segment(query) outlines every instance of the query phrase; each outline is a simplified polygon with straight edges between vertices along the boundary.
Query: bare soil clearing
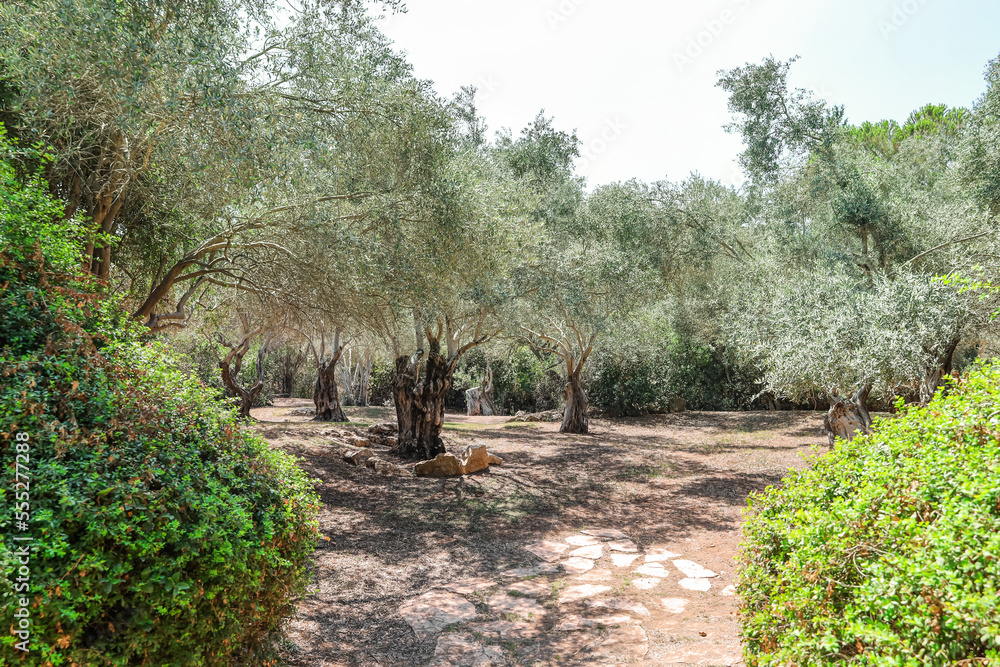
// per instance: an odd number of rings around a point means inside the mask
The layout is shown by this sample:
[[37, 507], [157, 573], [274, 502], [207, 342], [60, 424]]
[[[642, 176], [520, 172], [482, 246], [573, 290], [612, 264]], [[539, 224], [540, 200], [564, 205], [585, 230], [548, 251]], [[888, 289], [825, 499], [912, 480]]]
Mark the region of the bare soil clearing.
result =
[[[321, 481], [321, 531], [331, 540], [320, 542], [315, 553], [315, 582], [288, 626], [282, 653], [293, 667], [355, 666], [570, 665], [732, 665], [741, 662], [735, 620], [734, 565], [747, 493], [780, 483], [788, 468], [804, 467], [812, 445], [825, 444], [821, 413], [787, 412], [725, 413], [697, 412], [616, 420], [593, 419], [589, 435], [560, 435], [557, 423], [505, 424], [502, 418], [447, 414], [444, 436], [449, 452], [458, 453], [468, 444], [485, 444], [505, 461], [502, 467], [458, 479], [380, 477], [369, 469], [350, 466], [332, 454], [321, 423], [286, 413], [311, 403], [286, 399], [273, 408], [255, 410], [256, 428], [275, 445], [301, 457], [306, 470]], [[346, 408], [356, 426], [393, 419], [390, 408]]]

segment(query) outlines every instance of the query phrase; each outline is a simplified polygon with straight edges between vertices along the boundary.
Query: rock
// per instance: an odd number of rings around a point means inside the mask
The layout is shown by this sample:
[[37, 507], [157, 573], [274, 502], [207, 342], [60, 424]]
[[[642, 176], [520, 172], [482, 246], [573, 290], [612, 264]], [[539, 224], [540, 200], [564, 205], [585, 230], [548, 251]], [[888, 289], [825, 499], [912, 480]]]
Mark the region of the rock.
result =
[[673, 563], [678, 569], [688, 577], [693, 578], [710, 578], [717, 577], [718, 574], [701, 566], [701, 565], [689, 560], [674, 560]]
[[644, 629], [638, 625], [630, 624], [614, 628], [606, 639], [590, 654], [595, 657], [626, 655], [630, 657], [641, 658], [645, 656], [648, 651], [648, 639]]
[[366, 467], [373, 469], [379, 474], [385, 476], [395, 476], [399, 475], [408, 476], [412, 474], [410, 470], [406, 468], [389, 462], [373, 456], [365, 462]]
[[681, 587], [689, 590], [693, 590], [705, 592], [711, 588], [711, 584], [707, 579], [701, 578], [685, 578], [677, 582]]
[[594, 567], [594, 562], [593, 560], [581, 557], [573, 557], [560, 563], [562, 566], [565, 572], [571, 575], [578, 575], [588, 571]]
[[595, 569], [576, 577], [576, 580], [583, 581], [606, 581], [612, 579], [612, 574], [609, 570], [603, 569]]
[[571, 547], [567, 544], [544, 540], [540, 542], [528, 545], [523, 548], [545, 561], [552, 562], [562, 557], [562, 554]]
[[545, 579], [534, 579], [525, 581], [518, 582], [506, 587], [506, 590], [515, 592], [528, 597], [539, 597], [551, 594], [551, 583]]
[[356, 447], [366, 448], [371, 447], [371, 441], [367, 438], [351, 435], [346, 438], [346, 442], [350, 445]]
[[601, 557], [603, 550], [603, 545], [599, 544], [598, 545], [584, 546], [571, 551], [569, 555], [573, 557], [580, 557], [593, 559], [595, 560]]
[[348, 463], [355, 466], [364, 465], [366, 461], [373, 456], [372, 452], [366, 449], [348, 449], [342, 456], [343, 460]]
[[618, 567], [629, 567], [636, 559], [640, 558], [640, 555], [636, 554], [631, 555], [625, 554], [611, 554], [611, 559], [614, 565]]
[[654, 562], [643, 565], [633, 571], [643, 575], [661, 578], [668, 578], [668, 571], [659, 563]]
[[438, 455], [433, 459], [421, 462], [416, 465], [414, 469], [414, 474], [423, 477], [433, 477], [437, 478], [462, 476], [462, 462], [455, 455], [448, 453], [443, 453]]
[[432, 590], [406, 601], [399, 609], [400, 614], [412, 628], [418, 639], [423, 639], [439, 632], [450, 625], [475, 619], [477, 615], [475, 606], [463, 597], [457, 594], [440, 590]]
[[629, 537], [623, 532], [616, 529], [590, 529], [579, 531], [582, 533], [604, 539], [626, 539]]
[[505, 654], [502, 648], [498, 646], [485, 646], [477, 642], [473, 635], [466, 633], [447, 633], [438, 638], [433, 660], [426, 667], [492, 667], [505, 664], [506, 660]]
[[632, 586], [641, 590], [649, 590], [656, 587], [661, 583], [662, 579], [653, 577], [647, 578], [635, 578], [630, 581]]
[[315, 416], [315, 408], [301, 407], [290, 410], [287, 414], [290, 416]]
[[463, 474], [469, 474], [489, 468], [488, 454], [486, 445], [477, 447], [470, 446], [463, 451], [462, 457], [462, 462]]
[[624, 615], [616, 615], [587, 618], [576, 615], [567, 615], [554, 629], [558, 631], [576, 631], [604, 627], [614, 627], [636, 622], [630, 616]]
[[574, 535], [564, 539], [568, 544], [579, 547], [597, 545], [601, 544], [601, 541], [596, 537], [588, 535]]
[[396, 423], [390, 422], [386, 422], [384, 423], [380, 423], [374, 424], [368, 427], [368, 433], [381, 436], [388, 436], [396, 434], [398, 427]]
[[686, 411], [686, 400], [679, 396], [673, 396], [670, 400], [668, 405], [668, 409], [670, 413], [678, 413]]
[[533, 599], [521, 597], [514, 597], [502, 592], [494, 595], [486, 602], [492, 612], [503, 614], [516, 614], [522, 618], [528, 620], [539, 620], [544, 616], [546, 612], [545, 608]]
[[681, 555], [661, 548], [653, 548], [646, 551], [645, 558], [646, 563], [666, 561], [672, 559], [677, 558]]
[[505, 421], [509, 423], [514, 422], [524, 422], [527, 415], [527, 413], [522, 410], [517, 412], [511, 417]]
[[564, 589], [560, 592], [559, 599], [559, 604], [564, 604], [595, 596], [606, 592], [612, 590], [611, 586], [592, 584], [582, 584], [584, 585], [571, 586]]
[[468, 629], [481, 634], [485, 637], [491, 639], [527, 639], [536, 637], [543, 631], [537, 623], [529, 623], [521, 621], [495, 621], [491, 622], [469, 624]]
[[331, 437], [342, 438], [348, 435], [348, 433], [340, 430], [332, 428], [328, 428], [321, 431], [319, 436], [327, 437]]
[[602, 600], [589, 600], [586, 604], [588, 607], [601, 608], [624, 611], [641, 616], [649, 616], [650, 612], [643, 604], [629, 600], [625, 598], [614, 598]]
[[487, 459], [487, 463], [490, 465], [494, 465], [503, 466], [503, 459], [500, 457], [493, 454], [488, 454]]
[[428, 461], [419, 462], [414, 469], [415, 475], [427, 477], [454, 477], [474, 473], [488, 468], [492, 461], [496, 464], [502, 464], [502, 459], [488, 453], [486, 446], [469, 446], [463, 451], [461, 459], [449, 453], [443, 453]]
[[661, 603], [667, 612], [677, 614], [683, 612], [690, 600], [679, 598], [663, 598]]
[[496, 585], [495, 581], [488, 579], [476, 577], [470, 578], [458, 579], [441, 586], [439, 588], [463, 595], [467, 595]]
[[383, 444], [388, 447], [392, 449], [396, 448], [398, 445], [398, 436], [386, 436], [383, 440]]
[[501, 572], [499, 576], [522, 578], [541, 575], [556, 574], [560, 572], [559, 566], [546, 563], [542, 563], [534, 566], [511, 569]]
[[727, 585], [721, 592], [721, 596], [734, 596], [736, 592], [736, 588], [735, 585]]
[[638, 549], [637, 545], [630, 540], [617, 540], [606, 543], [610, 550], [627, 553], [636, 553]]

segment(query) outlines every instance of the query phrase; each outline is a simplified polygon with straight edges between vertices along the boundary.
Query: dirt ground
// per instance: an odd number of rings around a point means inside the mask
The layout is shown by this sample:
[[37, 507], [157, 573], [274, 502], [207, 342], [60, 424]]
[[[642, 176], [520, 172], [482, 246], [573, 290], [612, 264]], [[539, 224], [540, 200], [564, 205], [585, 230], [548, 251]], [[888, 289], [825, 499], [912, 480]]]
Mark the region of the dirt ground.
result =
[[[305, 470], [318, 480], [322, 500], [321, 531], [326, 536], [315, 552], [315, 581], [288, 627], [281, 654], [292, 667], [451, 665], [732, 665], [741, 662], [732, 589], [742, 514], [748, 493], [779, 484], [787, 469], [805, 466], [813, 445], [825, 444], [821, 413], [791, 412], [712, 413], [696, 412], [618, 420], [593, 419], [588, 436], [560, 435], [557, 423], [507, 423], [502, 419], [447, 414], [444, 436], [450, 452], [458, 453], [469, 444], [484, 444], [504, 462], [484, 472], [456, 479], [378, 476], [371, 469], [352, 467], [331, 453], [330, 439], [319, 434], [327, 426], [288, 413], [311, 403], [286, 399], [274, 408], [255, 409], [256, 427], [271, 443], [301, 458]], [[544, 540], [571, 543], [586, 529], [618, 529], [635, 543], [639, 556], [632, 566], [617, 566], [604, 551], [592, 571], [574, 575], [563, 572], [537, 577], [543, 584], [517, 583], [545, 610], [531, 616], [530, 632], [496, 632], [496, 622], [527, 620], [496, 606], [496, 601], [523, 598], [500, 573], [541, 563], [526, 547]], [[492, 585], [465, 595], [475, 608], [476, 622], [451, 624], [437, 633], [419, 638], [400, 610], [421, 601], [428, 591], [459, 579]], [[714, 571], [709, 591], [685, 590], [679, 573], [666, 561], [665, 579], [649, 579], [633, 570], [664, 550]], [[624, 624], [616, 630], [599, 625], [584, 633], [567, 631], [566, 620], [592, 616], [598, 599], [639, 603], [649, 614], [617, 617]], [[393, 419], [390, 408], [347, 408], [356, 427]], [[600, 596], [566, 602], [566, 588], [591, 582], [602, 590]], [[467, 643], [485, 652], [472, 657]], [[659, 582], [648, 590], [640, 587], [641, 581]]]

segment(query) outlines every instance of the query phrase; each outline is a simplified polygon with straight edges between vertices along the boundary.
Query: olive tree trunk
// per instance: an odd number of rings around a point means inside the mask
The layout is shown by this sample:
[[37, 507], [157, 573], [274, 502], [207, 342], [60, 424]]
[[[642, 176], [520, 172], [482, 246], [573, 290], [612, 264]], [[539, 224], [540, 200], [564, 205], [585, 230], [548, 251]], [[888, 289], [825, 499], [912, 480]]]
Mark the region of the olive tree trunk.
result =
[[921, 382], [919, 395], [921, 404], [926, 405], [930, 402], [941, 385], [944, 377], [951, 374], [953, 368], [954, 356], [961, 338], [957, 336], [949, 342], [941, 357], [939, 363], [935, 366], [928, 368]]
[[467, 416], [492, 416], [497, 413], [493, 398], [493, 393], [494, 389], [492, 372], [488, 367], [486, 375], [478, 387], [472, 387], [466, 391]]
[[872, 430], [872, 421], [867, 406], [867, 402], [872, 386], [868, 384], [858, 389], [854, 396], [849, 399], [835, 397], [831, 399], [831, 406], [828, 413], [824, 418], [824, 426], [827, 433], [830, 446], [833, 447], [838, 437], [846, 441], [852, 440], [858, 431], [862, 434], [870, 434]]
[[396, 359], [396, 375], [393, 386], [393, 391], [397, 417], [398, 433], [397, 453], [404, 458], [419, 459], [430, 459], [446, 451], [440, 435], [444, 419], [445, 399], [453, 381], [454, 364], [434, 350], [428, 356], [421, 376], [419, 352], [412, 357], [401, 356]]
[[319, 360], [317, 379], [314, 386], [313, 399], [315, 406], [315, 412], [314, 421], [331, 422], [345, 422], [349, 421], [343, 409], [335, 376], [337, 366], [344, 348], [336, 348], [333, 356], [327, 360]]
[[563, 419], [559, 431], [560, 433], [585, 434], [589, 432], [589, 424], [588, 415], [589, 401], [580, 379], [580, 372], [578, 370], [570, 374], [563, 389], [562, 395], [565, 405]]
[[257, 352], [256, 376], [254, 384], [248, 388], [241, 385], [237, 380], [242, 368], [242, 360], [249, 349], [254, 333], [245, 337], [238, 345], [234, 346], [227, 343], [220, 337], [220, 341], [232, 350], [219, 363], [223, 383], [232, 394], [240, 399], [240, 419], [251, 420], [250, 410], [264, 388], [264, 360], [271, 340], [270, 336]]

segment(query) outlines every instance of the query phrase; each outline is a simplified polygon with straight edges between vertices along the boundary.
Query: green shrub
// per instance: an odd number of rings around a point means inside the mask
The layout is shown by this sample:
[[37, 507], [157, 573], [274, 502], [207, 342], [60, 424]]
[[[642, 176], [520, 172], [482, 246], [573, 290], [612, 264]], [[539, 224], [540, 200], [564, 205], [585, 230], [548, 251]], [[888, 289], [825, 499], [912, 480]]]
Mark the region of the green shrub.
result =
[[[145, 344], [112, 307], [95, 303], [86, 279], [72, 273], [80, 252], [71, 234], [52, 234], [47, 226], [68, 229], [73, 224], [60, 222], [61, 207], [53, 205], [38, 183], [17, 179], [0, 159], [0, 239], [0, 308], [21, 310], [0, 329], [0, 549], [2, 628], [13, 627], [22, 597], [30, 604], [31, 653], [19, 655], [12, 646], [21, 639], [11, 632], [0, 635], [0, 664], [47, 665], [224, 665], [254, 661], [266, 653], [265, 640], [292, 611], [292, 598], [303, 589], [307, 559], [315, 546], [317, 500], [306, 477], [293, 460], [237, 425], [234, 412], [221, 410], [201, 383], [176, 369], [176, 362], [159, 348]], [[30, 519], [26, 529], [15, 514], [15, 463], [19, 454], [21, 471], [30, 474]], [[21, 591], [18, 539], [32, 537], [29, 590]]]
[[[500, 350], [478, 347], [467, 352], [460, 361], [453, 380], [453, 385], [446, 402], [448, 408], [461, 411], [466, 409], [465, 389], [478, 385], [486, 375], [488, 365], [493, 374], [494, 404], [501, 414], [513, 414], [520, 410], [531, 412], [555, 408], [560, 405], [563, 382], [557, 378], [562, 361], [554, 357], [546, 361], [537, 357], [527, 345], [520, 345], [509, 349]], [[559, 361], [554, 370], [545, 371]]]
[[596, 351], [591, 363], [589, 397], [593, 405], [615, 415], [635, 415], [666, 409], [672, 397], [679, 396], [686, 400], [688, 408], [696, 410], [730, 410], [756, 407], [754, 396], [759, 390], [753, 370], [742, 367], [727, 357], [725, 349], [683, 340], [669, 332], [654, 332], [646, 340], [636, 337], [617, 341]]
[[1000, 657], [1000, 438], [1000, 364], [975, 368], [943, 398], [940, 394], [927, 408], [906, 407], [898, 418], [878, 422], [876, 434], [837, 444], [831, 453], [818, 457], [810, 469], [791, 473], [782, 489], [772, 489], [751, 498], [752, 513], [745, 527], [738, 592], [742, 596], [740, 618], [747, 665], [815, 665], [847, 662], [863, 665], [912, 665], [995, 664]]

